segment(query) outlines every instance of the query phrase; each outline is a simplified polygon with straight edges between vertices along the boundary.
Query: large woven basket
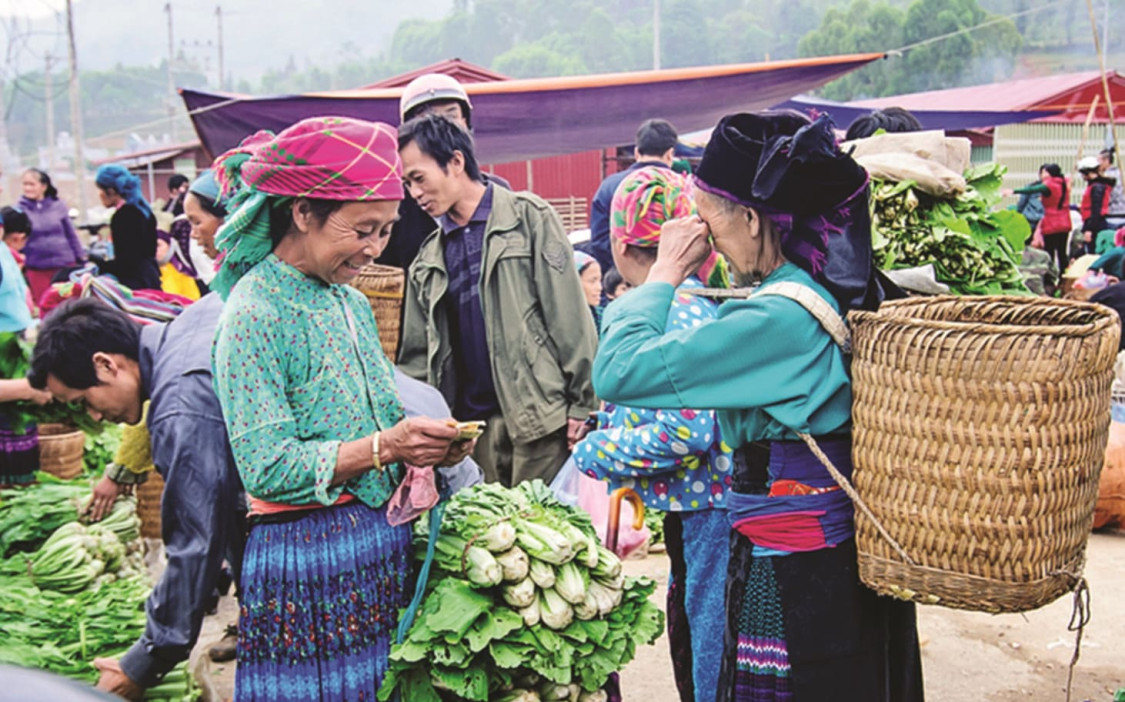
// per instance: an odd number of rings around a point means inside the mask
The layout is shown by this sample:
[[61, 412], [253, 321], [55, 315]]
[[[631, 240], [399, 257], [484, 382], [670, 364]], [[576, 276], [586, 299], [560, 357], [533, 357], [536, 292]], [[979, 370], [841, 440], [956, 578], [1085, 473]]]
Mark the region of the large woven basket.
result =
[[85, 437], [81, 431], [71, 426], [60, 424], [42, 424], [38, 426], [39, 440], [39, 453], [40, 469], [62, 479], [74, 479], [84, 470], [83, 457]]
[[161, 502], [164, 485], [163, 477], [155, 470], [151, 470], [145, 482], [136, 487], [137, 507], [137, 514], [141, 524], [140, 531], [143, 538], [161, 539]]
[[368, 264], [353, 280], [351, 284], [362, 292], [368, 299], [375, 317], [379, 338], [385, 354], [391, 362], [395, 363], [400, 339], [401, 317], [405, 286], [405, 272], [399, 268], [377, 264]]
[[885, 536], [862, 510], [856, 510], [860, 579], [879, 593], [961, 609], [994, 612], [1026, 611], [1045, 605], [1073, 588], [1082, 570], [1110, 423], [1110, 393], [1121, 325], [1112, 310], [1092, 304], [1039, 298], [938, 296], [889, 302], [878, 313], [854, 312], [849, 315], [853, 330], [854, 426], [853, 462], [856, 491], [886, 531]]

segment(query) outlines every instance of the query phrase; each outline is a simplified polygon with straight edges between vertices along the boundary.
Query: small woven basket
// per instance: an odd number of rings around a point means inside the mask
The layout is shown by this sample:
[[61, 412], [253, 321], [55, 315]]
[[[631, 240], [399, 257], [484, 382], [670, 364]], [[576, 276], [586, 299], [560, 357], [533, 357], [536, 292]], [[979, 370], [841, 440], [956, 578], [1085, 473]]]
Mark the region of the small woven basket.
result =
[[164, 485], [164, 481], [161, 475], [155, 470], [150, 470], [147, 480], [136, 487], [137, 506], [136, 511], [141, 523], [140, 531], [143, 538], [161, 539], [161, 502]]
[[83, 457], [85, 436], [80, 430], [68, 425], [47, 423], [38, 426], [40, 470], [66, 480], [76, 478], [84, 469]]
[[375, 318], [379, 337], [384, 353], [393, 364], [396, 360], [400, 337], [402, 308], [405, 289], [405, 271], [399, 268], [377, 264], [368, 264], [350, 283], [362, 292], [368, 299]]
[[856, 516], [860, 579], [879, 593], [953, 608], [992, 612], [1018, 612], [1042, 607], [1075, 587], [1082, 570], [1108, 434], [1113, 367], [1121, 326], [1112, 310], [1092, 304], [1039, 298], [938, 296], [886, 302], [878, 312], [852, 312], [854, 401], [853, 460], [855, 489], [899, 550], [860, 509]]

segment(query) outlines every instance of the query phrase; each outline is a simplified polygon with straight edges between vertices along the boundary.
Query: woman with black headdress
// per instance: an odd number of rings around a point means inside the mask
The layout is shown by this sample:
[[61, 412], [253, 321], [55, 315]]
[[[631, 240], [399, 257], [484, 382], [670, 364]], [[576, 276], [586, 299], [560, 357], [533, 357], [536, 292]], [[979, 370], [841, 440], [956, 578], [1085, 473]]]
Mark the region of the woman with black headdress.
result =
[[[867, 173], [835, 145], [831, 122], [824, 117], [813, 123], [793, 112], [729, 115], [715, 129], [695, 179], [698, 215], [664, 225], [658, 256], [646, 283], [607, 307], [594, 374], [596, 393], [606, 401], [656, 407], [715, 407], [724, 438], [737, 448], [727, 509], [733, 531], [726, 594], [726, 631], [718, 700], [913, 702], [924, 699], [913, 604], [879, 597], [858, 582], [852, 503], [806, 444], [810, 436], [844, 475], [851, 476], [850, 441], [852, 392], [847, 359], [847, 330], [842, 317], [850, 308], [874, 309], [888, 292], [872, 264]], [[712, 252], [709, 238], [729, 262], [737, 285], [758, 288], [748, 297], [721, 305], [718, 319], [673, 334], [663, 332], [675, 289]]]

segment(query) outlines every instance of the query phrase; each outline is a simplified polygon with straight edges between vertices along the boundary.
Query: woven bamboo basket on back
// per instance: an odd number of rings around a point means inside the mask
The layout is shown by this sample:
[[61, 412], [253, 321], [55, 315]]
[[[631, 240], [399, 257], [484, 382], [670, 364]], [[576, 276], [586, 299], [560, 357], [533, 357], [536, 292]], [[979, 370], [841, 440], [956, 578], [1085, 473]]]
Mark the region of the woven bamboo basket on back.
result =
[[978, 611], [1014, 612], [1040, 608], [1073, 588], [1082, 571], [1110, 422], [1110, 393], [1121, 325], [1112, 311], [1092, 304], [1039, 298], [938, 296], [886, 302], [879, 312], [851, 312], [854, 354], [853, 459], [856, 491], [901, 550], [892, 545], [861, 509], [856, 512], [860, 579], [878, 592], [920, 602]]
[[77, 477], [84, 469], [83, 458], [85, 435], [73, 426], [49, 423], [38, 426], [39, 440], [39, 458], [41, 470], [62, 479], [71, 479]]
[[365, 294], [370, 304], [376, 321], [380, 341], [385, 354], [393, 364], [396, 360], [401, 328], [401, 313], [405, 289], [405, 271], [395, 267], [369, 263], [353, 280], [351, 284]]

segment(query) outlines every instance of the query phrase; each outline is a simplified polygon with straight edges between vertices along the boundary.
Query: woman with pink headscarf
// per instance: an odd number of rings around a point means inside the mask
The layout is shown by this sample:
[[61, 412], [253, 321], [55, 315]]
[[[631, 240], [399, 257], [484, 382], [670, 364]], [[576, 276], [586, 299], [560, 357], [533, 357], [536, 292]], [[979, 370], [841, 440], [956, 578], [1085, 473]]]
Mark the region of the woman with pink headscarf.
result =
[[211, 287], [227, 300], [213, 350], [214, 377], [234, 457], [250, 501], [251, 526], [242, 569], [236, 700], [373, 699], [385, 673], [399, 610], [408, 604], [411, 581], [411, 525], [388, 522], [387, 502], [404, 476], [404, 466], [448, 465], [464, 459], [472, 445], [455, 442], [457, 431], [449, 422], [421, 417], [406, 419], [394, 382], [393, 366], [381, 350], [371, 309], [362, 293], [347, 285], [386, 245], [404, 191], [395, 130], [387, 125], [342, 118], [315, 118], [302, 121], [277, 135], [258, 134], [216, 162], [230, 214], [215, 237], [222, 261]]

